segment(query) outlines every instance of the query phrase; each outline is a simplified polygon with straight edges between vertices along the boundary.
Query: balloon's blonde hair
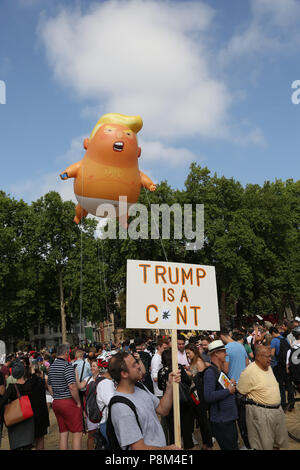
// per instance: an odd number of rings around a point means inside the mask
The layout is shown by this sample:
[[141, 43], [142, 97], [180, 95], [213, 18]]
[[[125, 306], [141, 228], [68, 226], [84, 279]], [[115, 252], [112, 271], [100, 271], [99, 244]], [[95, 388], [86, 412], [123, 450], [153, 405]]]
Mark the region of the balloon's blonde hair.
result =
[[94, 127], [90, 136], [90, 140], [93, 138], [100, 127], [105, 124], [118, 124], [123, 125], [132, 130], [136, 134], [139, 132], [143, 125], [142, 119], [139, 115], [135, 116], [129, 116], [116, 113], [107, 113], [102, 116]]

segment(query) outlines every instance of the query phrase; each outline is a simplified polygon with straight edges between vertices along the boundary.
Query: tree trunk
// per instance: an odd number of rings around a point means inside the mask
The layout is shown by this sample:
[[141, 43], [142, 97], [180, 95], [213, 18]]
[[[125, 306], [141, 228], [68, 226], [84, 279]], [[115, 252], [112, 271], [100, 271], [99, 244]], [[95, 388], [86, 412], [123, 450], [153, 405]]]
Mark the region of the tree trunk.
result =
[[221, 295], [221, 299], [220, 316], [220, 324], [221, 328], [225, 326], [226, 322], [226, 295], [225, 290], [222, 290]]
[[65, 309], [64, 295], [63, 288], [62, 275], [62, 271], [60, 271], [59, 274], [60, 297], [61, 320], [62, 343], [63, 344], [65, 344], [67, 341], [66, 320], [65, 311]]

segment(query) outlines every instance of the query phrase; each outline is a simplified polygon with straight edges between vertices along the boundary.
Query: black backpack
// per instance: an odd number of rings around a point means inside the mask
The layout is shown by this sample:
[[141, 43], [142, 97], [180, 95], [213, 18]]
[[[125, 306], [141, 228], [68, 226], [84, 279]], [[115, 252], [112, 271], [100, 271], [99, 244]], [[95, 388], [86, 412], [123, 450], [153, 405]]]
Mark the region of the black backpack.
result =
[[289, 370], [290, 376], [292, 380], [296, 385], [300, 385], [300, 348], [293, 348], [292, 346], [291, 350], [291, 354], [289, 360]]
[[288, 342], [285, 338], [279, 338], [280, 340], [280, 344], [279, 353], [277, 358], [278, 362], [278, 365], [285, 369], [286, 367], [287, 352], [290, 350], [290, 346]]
[[87, 416], [89, 420], [93, 423], [100, 423], [101, 419], [102, 419], [103, 413], [105, 406], [100, 411], [97, 402], [97, 387], [99, 383], [105, 379], [105, 377], [98, 377], [94, 380], [88, 382], [86, 389], [84, 400], [84, 408]]
[[[116, 403], [122, 403], [130, 407], [134, 414], [142, 434], [142, 429], [139, 420], [135, 405], [132, 401], [125, 397], [119, 395], [112, 397], [109, 403], [108, 410], [108, 417], [106, 425], [106, 432], [108, 441], [106, 449], [109, 450], [122, 450], [117, 438], [115, 432], [111, 417], [111, 407]], [[143, 390], [147, 393], [143, 384], [139, 383], [134, 384]], [[129, 446], [125, 449], [128, 450]]]
[[215, 374], [216, 384], [218, 384], [218, 379], [220, 375], [220, 372], [218, 368], [213, 364], [211, 364], [211, 366], [206, 367], [203, 371], [199, 372], [194, 376], [193, 380], [196, 387], [197, 392], [200, 403], [202, 403], [204, 407], [208, 410], [210, 406], [205, 400], [204, 395], [204, 378], [205, 372], [209, 369], [213, 370], [214, 374]]

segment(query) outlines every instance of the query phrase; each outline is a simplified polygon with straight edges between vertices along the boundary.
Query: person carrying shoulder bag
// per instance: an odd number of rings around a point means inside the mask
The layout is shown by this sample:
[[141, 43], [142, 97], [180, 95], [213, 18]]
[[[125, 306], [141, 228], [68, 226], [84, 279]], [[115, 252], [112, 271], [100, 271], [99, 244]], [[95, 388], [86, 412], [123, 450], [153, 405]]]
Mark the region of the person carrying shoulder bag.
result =
[[[7, 428], [10, 448], [12, 450], [31, 450], [35, 438], [34, 433], [34, 418], [32, 417]], [[12, 375], [16, 380], [16, 384], [10, 384], [5, 393], [0, 399], [0, 414], [2, 414], [6, 405], [18, 398], [18, 394], [21, 396], [29, 395], [31, 390], [30, 381], [26, 382], [24, 377], [25, 373], [25, 367], [21, 361], [17, 360], [12, 365]]]

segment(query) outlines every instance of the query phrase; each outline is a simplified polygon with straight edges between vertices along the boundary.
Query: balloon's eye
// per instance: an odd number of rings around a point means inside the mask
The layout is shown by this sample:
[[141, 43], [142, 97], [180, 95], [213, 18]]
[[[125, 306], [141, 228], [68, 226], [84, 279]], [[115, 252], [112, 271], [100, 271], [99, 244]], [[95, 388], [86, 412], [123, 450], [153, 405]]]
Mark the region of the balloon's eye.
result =
[[104, 133], [109, 134], [107, 133], [112, 133], [113, 131], [113, 129], [108, 127], [107, 126], [104, 130]]

